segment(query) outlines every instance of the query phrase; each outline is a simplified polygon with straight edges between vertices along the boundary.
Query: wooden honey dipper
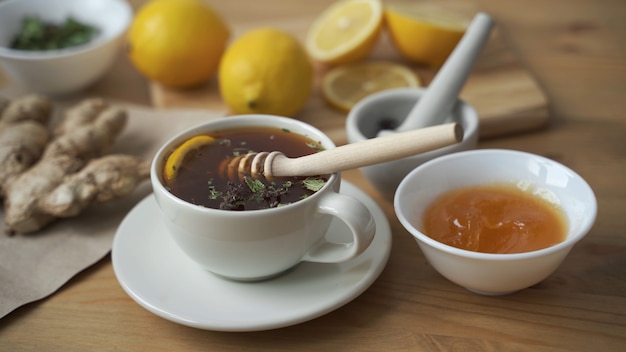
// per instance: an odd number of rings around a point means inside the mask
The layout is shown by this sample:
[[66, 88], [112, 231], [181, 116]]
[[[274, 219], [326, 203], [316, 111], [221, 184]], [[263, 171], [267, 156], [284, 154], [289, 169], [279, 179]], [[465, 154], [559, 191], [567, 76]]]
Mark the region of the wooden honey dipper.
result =
[[460, 142], [463, 137], [463, 130], [459, 123], [447, 123], [365, 140], [297, 158], [290, 158], [281, 152], [276, 151], [270, 152], [249, 153], [225, 160], [220, 164], [220, 172], [230, 180], [242, 180], [246, 176], [257, 179], [261, 176], [270, 179], [275, 177], [298, 176], [310, 176], [328, 174], [399, 159], [448, 146]]

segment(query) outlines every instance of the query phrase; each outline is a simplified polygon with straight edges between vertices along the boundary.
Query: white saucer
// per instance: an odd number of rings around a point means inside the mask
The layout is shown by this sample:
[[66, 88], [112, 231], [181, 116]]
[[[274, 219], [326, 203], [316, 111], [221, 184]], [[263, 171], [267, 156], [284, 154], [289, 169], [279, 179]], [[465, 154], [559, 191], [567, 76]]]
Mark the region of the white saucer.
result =
[[[352, 184], [342, 181], [341, 193], [353, 196], [363, 202], [373, 214], [376, 224], [376, 235], [370, 247], [360, 256], [347, 262], [336, 264], [324, 264], [303, 262], [287, 273], [269, 280], [257, 282], [239, 282], [223, 279], [203, 269], [184, 255], [167, 233], [157, 214], [158, 209], [153, 195], [148, 196], [133, 208], [119, 226], [112, 247], [112, 263], [118, 280], [125, 291], [139, 304], [156, 315], [180, 324], [203, 329], [222, 331], [253, 331], [273, 329], [301, 323], [326, 314], [346, 304], [364, 292], [378, 277], [386, 265], [391, 249], [391, 233], [389, 224], [382, 210], [369, 196]], [[333, 220], [328, 235], [331, 239], [349, 235], [347, 227], [341, 221]]]

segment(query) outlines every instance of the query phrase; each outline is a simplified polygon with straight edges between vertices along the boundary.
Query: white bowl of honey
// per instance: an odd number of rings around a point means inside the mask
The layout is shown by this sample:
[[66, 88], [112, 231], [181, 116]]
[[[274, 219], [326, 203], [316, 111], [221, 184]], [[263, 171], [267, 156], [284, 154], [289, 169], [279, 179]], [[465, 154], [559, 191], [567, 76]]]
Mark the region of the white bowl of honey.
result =
[[485, 149], [454, 153], [431, 160], [414, 169], [402, 180], [394, 197], [395, 212], [400, 222], [416, 240], [422, 252], [432, 267], [449, 280], [473, 292], [489, 295], [507, 294], [530, 287], [544, 280], [556, 270], [576, 243], [588, 233], [596, 219], [597, 203], [593, 190], [580, 175], [558, 162], [541, 156], [518, 151], [497, 149]]

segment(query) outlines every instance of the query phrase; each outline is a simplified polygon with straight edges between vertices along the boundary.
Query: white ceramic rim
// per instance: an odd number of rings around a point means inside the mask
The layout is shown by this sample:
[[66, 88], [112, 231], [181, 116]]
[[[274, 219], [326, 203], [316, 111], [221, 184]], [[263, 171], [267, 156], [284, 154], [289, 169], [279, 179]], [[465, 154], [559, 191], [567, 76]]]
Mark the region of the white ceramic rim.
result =
[[[389, 100], [403, 98], [412, 98], [416, 97], [420, 98], [425, 94], [427, 89], [424, 87], [404, 87], [398, 88], [387, 89], [367, 96], [356, 103], [347, 116], [345, 126], [349, 136], [358, 136], [359, 140], [366, 140], [371, 138], [364, 134], [360, 128], [359, 119], [354, 111], [364, 109], [364, 106], [375, 103], [375, 101], [388, 99]], [[477, 111], [468, 103], [462, 99], [458, 98], [456, 105], [451, 111], [450, 114], [457, 112], [462, 115], [458, 119], [466, 122], [464, 127], [462, 143], [475, 135], [479, 134], [480, 120]], [[359, 142], [356, 139], [350, 142]], [[426, 153], [434, 153], [434, 151]]]
[[[54, 59], [58, 59], [75, 55], [80, 54], [105, 45], [115, 40], [128, 29], [133, 18], [133, 11], [129, 3], [123, 0], [108, 0], [109, 4], [107, 6], [111, 7], [114, 6], [121, 10], [119, 16], [124, 19], [123, 25], [107, 35], [101, 36], [92, 41], [78, 46], [55, 50], [39, 51], [16, 50], [0, 46], [0, 57], [19, 60], [36, 61]], [[8, 0], [0, 3], [0, 11], [5, 7], [12, 6], [10, 5], [26, 0]], [[90, 1], [88, 0], [78, 0], [81, 1]]]
[[[158, 187], [160, 192], [166, 195], [169, 200], [181, 206], [188, 206], [193, 204], [183, 200], [168, 191], [162, 183], [161, 174], [157, 167], [161, 158], [176, 146], [185, 140], [198, 134], [241, 127], [265, 127], [288, 128], [288, 126], [298, 126], [303, 129], [315, 132], [317, 136], [304, 135], [319, 142], [327, 149], [336, 147], [334, 143], [325, 133], [313, 126], [301, 121], [290, 118], [272, 115], [261, 115], [248, 114], [227, 117], [199, 124], [187, 129], [171, 138], [161, 146], [155, 155], [151, 164], [150, 175], [153, 187]], [[193, 210], [197, 212], [204, 213], [220, 212], [220, 215], [226, 217], [236, 217], [257, 216], [259, 212], [283, 212], [288, 211], [295, 206], [301, 206], [303, 202], [299, 201], [284, 206], [273, 208], [255, 210], [239, 211], [230, 211], [199, 206], [194, 206]], [[333, 173], [322, 189], [327, 188], [335, 179], [339, 177], [339, 173]], [[306, 199], [314, 199], [321, 196], [319, 190]]]
[[[594, 224], [597, 213], [597, 201], [594, 192], [587, 182], [577, 173], [568, 167], [560, 163], [542, 156], [526, 152], [503, 149], [481, 149], [454, 153], [433, 159], [417, 167], [408, 174], [401, 182], [397, 189], [394, 199], [394, 209], [397, 217], [405, 229], [410, 232], [413, 237], [422, 242], [441, 251], [451, 254], [473, 259], [499, 261], [508, 261], [528, 259], [542, 256], [568, 248], [573, 246], [589, 232]], [[431, 167], [437, 164], [448, 162], [452, 160], [467, 157], [467, 155], [479, 156], [484, 155], [492, 155], [496, 153], [501, 154], [521, 156], [532, 158], [545, 162], [563, 169], [563, 170], [579, 180], [587, 193], [593, 201], [589, 206], [589, 216], [587, 221], [583, 222], [579, 231], [574, 235], [555, 245], [542, 249], [528, 252], [505, 254], [489, 253], [477, 252], [458, 248], [444, 244], [435, 240], [424, 234], [415, 228], [400, 211], [399, 199], [404, 192], [404, 188], [408, 187], [409, 180], [415, 174], [421, 171], [421, 169]]]

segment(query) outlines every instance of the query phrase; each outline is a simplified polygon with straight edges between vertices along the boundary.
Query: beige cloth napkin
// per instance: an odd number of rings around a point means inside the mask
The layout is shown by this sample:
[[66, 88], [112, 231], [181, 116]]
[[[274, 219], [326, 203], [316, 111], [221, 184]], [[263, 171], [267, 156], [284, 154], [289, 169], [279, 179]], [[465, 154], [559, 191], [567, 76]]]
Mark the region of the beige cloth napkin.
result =
[[[76, 218], [59, 220], [39, 233], [9, 237], [0, 232], [0, 318], [23, 305], [45, 297], [53, 293], [78, 273], [104, 257], [110, 250], [117, 227], [124, 217], [133, 206], [151, 192], [149, 181], [145, 181], [132, 195], [124, 199], [106, 204], [92, 207]], [[116, 147], [110, 152], [122, 152], [151, 159], [161, 144], [178, 132], [204, 121], [224, 116], [224, 112], [213, 112], [197, 110], [155, 110], [127, 104], [123, 104], [129, 112], [128, 126], [116, 142]], [[0, 229], [5, 226], [0, 215]]]

